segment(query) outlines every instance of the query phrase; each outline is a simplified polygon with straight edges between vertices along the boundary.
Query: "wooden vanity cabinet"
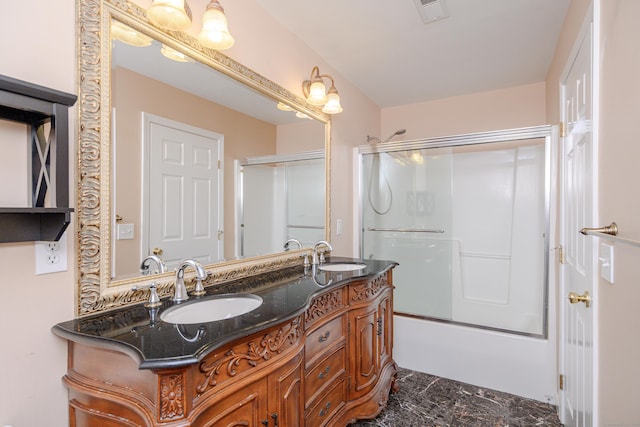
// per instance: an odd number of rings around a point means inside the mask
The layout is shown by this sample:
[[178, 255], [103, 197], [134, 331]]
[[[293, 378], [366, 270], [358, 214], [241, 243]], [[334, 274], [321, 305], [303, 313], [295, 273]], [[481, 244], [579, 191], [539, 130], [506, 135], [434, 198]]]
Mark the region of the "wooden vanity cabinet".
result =
[[298, 352], [293, 358], [282, 367], [267, 375], [242, 386], [236, 392], [220, 394], [216, 399], [216, 403], [207, 406], [205, 411], [201, 412], [190, 425], [195, 426], [254, 426], [259, 427], [300, 426], [304, 423], [302, 405], [303, 392], [302, 387], [302, 352]]
[[360, 308], [354, 309], [349, 313], [352, 336], [352, 356], [350, 360], [351, 386], [349, 393], [350, 399], [356, 399], [370, 392], [377, 383], [381, 370], [391, 357], [392, 338], [390, 325], [392, 321], [391, 298], [389, 290], [384, 290], [379, 297], [372, 302], [366, 304]]
[[374, 418], [384, 407], [394, 383], [397, 368], [392, 358], [392, 310], [393, 306], [391, 272], [388, 271], [372, 279], [356, 280], [316, 296], [304, 312], [299, 316], [216, 349], [197, 364], [173, 369], [141, 370], [134, 359], [125, 353], [69, 340], [69, 368], [64, 380], [69, 390], [70, 426], [192, 426], [309, 427], [344, 426], [358, 419]]
[[[393, 291], [391, 270], [373, 279], [356, 280], [332, 294], [323, 295], [324, 305], [330, 306], [323, 315], [321, 325], [307, 333], [305, 348], [305, 379], [306, 427], [343, 426], [358, 419], [374, 418], [385, 407], [391, 390], [395, 388], [396, 365], [392, 358], [393, 338]], [[338, 324], [343, 325], [342, 334], [338, 333]], [[316, 342], [326, 338], [322, 345]]]

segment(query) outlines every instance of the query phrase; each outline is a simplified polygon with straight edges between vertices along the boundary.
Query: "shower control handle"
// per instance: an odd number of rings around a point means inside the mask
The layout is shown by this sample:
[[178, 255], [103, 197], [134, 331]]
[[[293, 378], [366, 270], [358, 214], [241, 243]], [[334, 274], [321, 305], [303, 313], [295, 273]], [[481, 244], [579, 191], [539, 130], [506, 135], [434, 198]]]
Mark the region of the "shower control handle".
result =
[[574, 304], [582, 302], [583, 302], [588, 309], [589, 305], [590, 307], [591, 297], [588, 291], [585, 291], [583, 295], [580, 295], [574, 292], [570, 292], [568, 296], [570, 304]]

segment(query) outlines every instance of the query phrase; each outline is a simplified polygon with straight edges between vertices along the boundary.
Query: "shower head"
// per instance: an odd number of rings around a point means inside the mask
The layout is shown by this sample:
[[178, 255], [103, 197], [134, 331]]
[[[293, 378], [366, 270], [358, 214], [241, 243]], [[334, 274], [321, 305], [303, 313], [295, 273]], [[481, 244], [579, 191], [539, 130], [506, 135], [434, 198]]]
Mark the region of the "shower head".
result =
[[406, 129], [399, 129], [396, 131], [383, 142], [388, 142], [394, 137], [398, 135], [402, 135], [402, 134], [406, 133]]
[[367, 141], [368, 143], [372, 142], [376, 143], [380, 143], [384, 142], [384, 143], [388, 142], [394, 137], [398, 135], [402, 135], [402, 134], [406, 133], [406, 129], [398, 129], [398, 130], [394, 132], [391, 136], [389, 136], [386, 140], [382, 141], [377, 137], [372, 137], [374, 136], [367, 135]]

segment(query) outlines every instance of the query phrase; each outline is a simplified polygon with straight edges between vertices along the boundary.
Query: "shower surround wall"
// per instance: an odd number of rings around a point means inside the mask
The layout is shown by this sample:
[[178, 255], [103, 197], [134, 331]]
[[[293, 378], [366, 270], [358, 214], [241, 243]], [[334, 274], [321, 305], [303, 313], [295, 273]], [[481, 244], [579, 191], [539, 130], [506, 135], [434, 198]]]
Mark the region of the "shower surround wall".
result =
[[237, 202], [240, 207], [242, 228], [238, 234], [241, 240], [237, 246], [242, 251], [236, 255], [242, 257], [255, 256], [282, 251], [284, 242], [291, 238], [299, 239], [305, 247], [311, 246], [317, 241], [325, 238], [324, 223], [325, 204], [324, 177], [324, 158], [310, 160], [288, 161], [260, 164], [250, 164], [242, 166], [241, 190], [236, 194]]
[[[462, 142], [436, 148], [423, 148], [448, 139], [440, 138], [430, 144], [417, 142], [378, 145], [379, 153], [362, 154], [362, 256], [378, 259], [392, 259], [401, 263], [394, 273], [398, 360], [401, 366], [486, 386], [490, 386], [540, 400], [553, 401], [555, 394], [553, 351], [555, 345], [547, 339], [547, 272], [548, 158], [549, 127], [537, 127], [534, 138], [525, 138], [527, 130], [516, 130], [514, 140], [495, 142], [496, 132], [483, 135], [487, 143], [466, 145]], [[474, 142], [484, 139], [482, 134], [475, 134]], [[471, 324], [485, 329], [468, 328]], [[512, 375], [524, 366], [529, 368]]]

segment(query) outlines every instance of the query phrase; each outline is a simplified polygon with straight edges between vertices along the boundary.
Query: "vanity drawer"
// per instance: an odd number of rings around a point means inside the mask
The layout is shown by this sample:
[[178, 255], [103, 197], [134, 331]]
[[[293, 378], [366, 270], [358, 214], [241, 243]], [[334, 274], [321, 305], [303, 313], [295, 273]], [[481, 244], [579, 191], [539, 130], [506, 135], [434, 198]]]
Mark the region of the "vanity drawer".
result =
[[324, 359], [318, 362], [313, 369], [306, 373], [304, 386], [305, 390], [305, 408], [311, 406], [317, 398], [325, 393], [327, 389], [340, 380], [344, 378], [346, 370], [346, 362], [345, 358], [346, 352], [344, 346], [340, 347]]
[[335, 344], [344, 339], [344, 323], [343, 316], [340, 316], [326, 323], [310, 334], [307, 339], [305, 345], [305, 355], [306, 367], [311, 366], [311, 362], [320, 358], [324, 355], [324, 352], [333, 347]]
[[309, 410], [305, 418], [305, 425], [309, 427], [321, 427], [325, 426], [335, 413], [345, 405], [346, 389], [346, 382], [341, 380], [322, 398]]

